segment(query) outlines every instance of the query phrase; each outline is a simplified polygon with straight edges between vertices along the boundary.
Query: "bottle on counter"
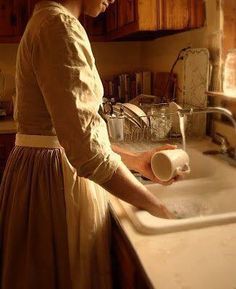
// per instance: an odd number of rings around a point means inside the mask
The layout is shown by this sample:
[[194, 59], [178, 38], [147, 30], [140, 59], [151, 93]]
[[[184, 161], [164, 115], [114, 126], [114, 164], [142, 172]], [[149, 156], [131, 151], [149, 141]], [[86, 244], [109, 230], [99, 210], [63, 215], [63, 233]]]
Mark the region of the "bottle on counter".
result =
[[107, 122], [109, 135], [112, 141], [117, 142], [123, 142], [124, 140], [124, 123], [125, 119], [124, 116], [124, 112], [122, 108], [120, 108], [120, 112], [119, 115], [112, 114], [108, 116]]

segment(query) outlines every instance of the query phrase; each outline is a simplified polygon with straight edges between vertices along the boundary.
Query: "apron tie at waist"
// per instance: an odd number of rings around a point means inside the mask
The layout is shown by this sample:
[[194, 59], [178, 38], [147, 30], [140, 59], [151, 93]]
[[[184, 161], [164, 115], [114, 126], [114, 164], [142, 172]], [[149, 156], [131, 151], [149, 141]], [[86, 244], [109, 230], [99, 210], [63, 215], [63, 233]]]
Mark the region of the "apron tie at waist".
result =
[[15, 143], [16, 146], [30, 147], [41, 148], [62, 148], [58, 140], [57, 136], [53, 136], [35, 135], [30, 135], [20, 134], [16, 134], [16, 138]]

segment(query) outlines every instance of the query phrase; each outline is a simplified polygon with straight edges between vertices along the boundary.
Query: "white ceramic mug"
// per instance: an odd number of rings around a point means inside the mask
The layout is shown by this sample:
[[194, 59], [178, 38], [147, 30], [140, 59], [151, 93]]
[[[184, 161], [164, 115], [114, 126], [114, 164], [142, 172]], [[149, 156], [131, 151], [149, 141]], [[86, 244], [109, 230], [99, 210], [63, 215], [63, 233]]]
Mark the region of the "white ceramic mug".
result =
[[154, 174], [159, 180], [164, 181], [168, 181], [178, 175], [183, 175], [188, 174], [190, 173], [189, 158], [188, 154], [183, 150], [181, 149], [174, 149], [172, 150], [162, 150], [154, 154], [151, 159], [151, 167]]

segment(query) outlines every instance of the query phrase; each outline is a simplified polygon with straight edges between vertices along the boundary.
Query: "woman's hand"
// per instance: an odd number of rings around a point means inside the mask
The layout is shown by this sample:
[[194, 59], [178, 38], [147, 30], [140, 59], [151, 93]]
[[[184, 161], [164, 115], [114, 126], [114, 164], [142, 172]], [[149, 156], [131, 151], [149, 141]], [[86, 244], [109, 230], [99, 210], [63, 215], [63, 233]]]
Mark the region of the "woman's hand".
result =
[[155, 197], [155, 200], [152, 205], [145, 209], [137, 207], [133, 210], [139, 211], [141, 210], [145, 210], [147, 211], [152, 215], [156, 217], [167, 219], [175, 219], [174, 213], [173, 215], [167, 208], [159, 199]]
[[134, 166], [135, 170], [145, 177], [154, 182], [159, 183], [163, 185], [169, 185], [173, 183], [176, 179], [173, 179], [167, 182], [160, 181], [153, 173], [151, 167], [151, 159], [154, 153], [155, 153], [162, 150], [169, 150], [176, 149], [176, 146], [167, 144], [168, 145], [161, 146], [151, 150], [139, 153], [137, 153], [135, 158], [134, 159]]
[[159, 151], [163, 150], [167, 150], [176, 149], [176, 146], [167, 144], [156, 148], [151, 150], [138, 153], [135, 153], [122, 148], [116, 145], [112, 145], [112, 149], [121, 156], [122, 160], [127, 167], [131, 170], [137, 171], [139, 173], [143, 176], [154, 182], [159, 183], [163, 185], [169, 185], [173, 183], [178, 177], [175, 178], [167, 182], [160, 181], [158, 178], [156, 178], [152, 171], [151, 166], [151, 159], [153, 154]]
[[155, 208], [153, 208], [150, 210], [149, 211], [150, 214], [156, 217], [167, 219], [175, 219], [175, 216], [161, 203]]
[[148, 211], [152, 215], [161, 218], [169, 219], [175, 217], [168, 210], [165, 206], [161, 201], [133, 176], [129, 169], [122, 162], [120, 165], [112, 176], [107, 182], [102, 184], [103, 188], [105, 189], [117, 197], [131, 204], [137, 208], [137, 210], [144, 210]]

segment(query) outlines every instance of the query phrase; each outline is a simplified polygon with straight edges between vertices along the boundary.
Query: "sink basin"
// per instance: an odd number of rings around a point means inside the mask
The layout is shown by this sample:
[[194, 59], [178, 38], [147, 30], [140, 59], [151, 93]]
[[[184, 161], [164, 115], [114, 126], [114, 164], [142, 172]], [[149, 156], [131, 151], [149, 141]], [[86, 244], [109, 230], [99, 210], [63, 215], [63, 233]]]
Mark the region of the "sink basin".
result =
[[168, 220], [154, 217], [147, 212], [138, 209], [122, 201], [121, 202], [127, 214], [137, 230], [143, 233], [152, 234], [165, 233], [198, 228], [229, 223], [236, 221], [236, 167], [230, 165], [218, 156], [205, 156], [202, 152], [195, 148], [191, 148], [187, 150], [190, 157], [191, 174], [188, 177], [169, 186], [162, 186], [158, 184], [147, 184], [146, 187], [164, 203], [171, 212], [175, 215], [176, 219]]

